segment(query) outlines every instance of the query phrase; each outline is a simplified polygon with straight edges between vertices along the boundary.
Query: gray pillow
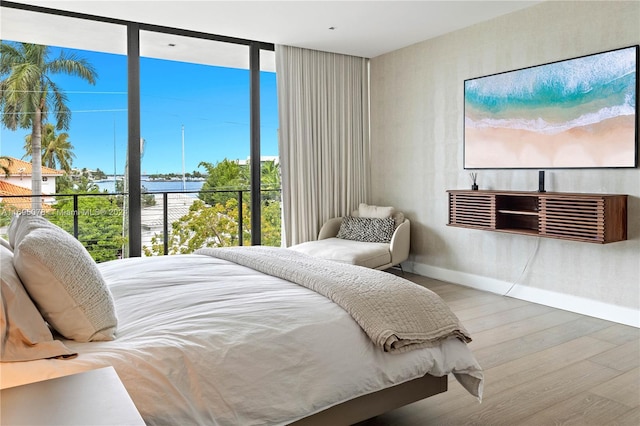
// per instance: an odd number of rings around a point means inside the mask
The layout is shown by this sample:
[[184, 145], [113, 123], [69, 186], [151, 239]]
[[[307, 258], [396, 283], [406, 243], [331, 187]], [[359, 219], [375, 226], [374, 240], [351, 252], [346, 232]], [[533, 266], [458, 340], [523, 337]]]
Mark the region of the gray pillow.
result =
[[358, 217], [348, 216], [344, 216], [337, 237], [338, 238], [363, 242], [390, 243], [396, 225], [393, 217], [381, 218]]

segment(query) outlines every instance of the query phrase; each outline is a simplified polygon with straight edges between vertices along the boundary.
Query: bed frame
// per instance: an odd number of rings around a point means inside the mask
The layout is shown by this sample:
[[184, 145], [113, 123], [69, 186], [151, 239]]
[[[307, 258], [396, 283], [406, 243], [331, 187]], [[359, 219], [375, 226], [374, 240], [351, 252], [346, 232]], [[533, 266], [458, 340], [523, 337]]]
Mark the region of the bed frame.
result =
[[290, 424], [294, 426], [316, 426], [337, 425], [350, 425], [376, 416], [416, 401], [447, 391], [448, 380], [447, 376], [437, 377], [428, 374], [423, 377], [350, 400]]

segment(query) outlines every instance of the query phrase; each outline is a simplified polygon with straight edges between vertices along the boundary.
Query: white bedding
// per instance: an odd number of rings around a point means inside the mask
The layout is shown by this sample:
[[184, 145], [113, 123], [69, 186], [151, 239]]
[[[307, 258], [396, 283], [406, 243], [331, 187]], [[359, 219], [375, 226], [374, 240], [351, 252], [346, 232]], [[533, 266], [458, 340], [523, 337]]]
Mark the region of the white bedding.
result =
[[185, 425], [190, 424], [231, 425], [286, 424], [350, 399], [429, 374], [440, 376], [454, 372], [459, 381], [475, 396], [481, 396], [482, 371], [466, 344], [455, 338], [448, 339], [439, 347], [422, 349], [400, 354], [389, 354], [378, 349], [344, 310], [326, 298], [306, 288], [223, 260], [201, 255], [181, 255], [150, 258], [135, 258], [102, 263], [99, 267], [114, 297], [118, 319], [117, 337], [114, 341], [82, 343], [64, 340], [65, 344], [80, 354], [75, 359], [1, 363], [0, 382], [2, 388], [113, 365], [147, 424]]

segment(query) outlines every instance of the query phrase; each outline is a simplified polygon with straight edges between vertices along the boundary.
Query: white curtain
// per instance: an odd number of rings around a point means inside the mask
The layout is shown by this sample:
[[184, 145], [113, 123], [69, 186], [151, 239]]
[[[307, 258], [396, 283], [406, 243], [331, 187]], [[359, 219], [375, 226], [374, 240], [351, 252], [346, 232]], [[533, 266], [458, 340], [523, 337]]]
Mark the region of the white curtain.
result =
[[279, 149], [282, 178], [283, 225], [283, 242], [287, 246], [315, 239], [322, 224], [329, 218], [347, 214], [368, 198], [370, 177], [369, 161], [370, 157], [369, 134], [369, 80], [368, 59], [279, 45], [275, 47], [279, 114]]

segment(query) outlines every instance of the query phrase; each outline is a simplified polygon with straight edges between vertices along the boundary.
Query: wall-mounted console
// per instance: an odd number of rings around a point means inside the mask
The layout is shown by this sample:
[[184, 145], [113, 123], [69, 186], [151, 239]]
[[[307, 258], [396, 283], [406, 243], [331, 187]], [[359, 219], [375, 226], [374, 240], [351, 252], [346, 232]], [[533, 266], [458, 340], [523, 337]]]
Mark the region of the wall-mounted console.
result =
[[478, 190], [449, 190], [449, 226], [505, 232], [596, 243], [609, 243], [627, 239], [627, 195], [593, 194], [538, 192], [522, 192]]

